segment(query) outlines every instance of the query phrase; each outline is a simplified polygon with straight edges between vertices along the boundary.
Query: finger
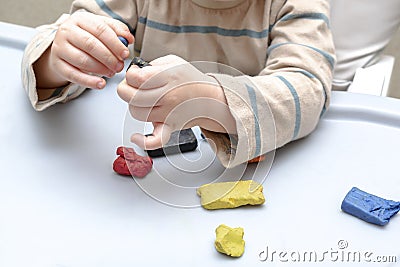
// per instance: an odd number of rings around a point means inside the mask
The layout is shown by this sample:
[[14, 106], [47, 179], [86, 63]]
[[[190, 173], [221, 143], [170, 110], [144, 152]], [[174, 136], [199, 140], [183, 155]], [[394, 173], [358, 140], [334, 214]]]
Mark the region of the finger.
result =
[[118, 38], [118, 33], [125, 37], [126, 34], [129, 40], [132, 40], [132, 37], [128, 36], [126, 32], [126, 25], [120, 25], [116, 20], [112, 20], [105, 17], [100, 18], [102, 19], [86, 19], [83, 21], [78, 21], [78, 26], [87, 31], [101, 41], [116, 57], [120, 60], [127, 58], [126, 51], [129, 55], [129, 49], [123, 45]]
[[132, 135], [131, 140], [134, 143], [143, 149], [147, 150], [151, 150], [156, 149], [161, 147], [168, 142], [169, 139], [171, 134], [171, 129], [168, 125], [161, 123], [153, 123], [154, 127], [154, 129], [153, 134], [149, 136], [145, 136], [141, 134], [136, 134]]
[[[92, 34], [80, 28], [75, 26], [71, 26], [71, 33], [67, 37], [68, 42], [72, 44], [72, 45], [90, 55], [100, 62], [109, 69], [115, 72], [119, 72], [123, 69], [124, 65], [123, 61], [118, 58], [106, 47], [104, 43], [103, 43]], [[80, 38], [76, 38], [77, 35]]]
[[104, 17], [105, 20], [108, 25], [113, 29], [117, 36], [121, 36], [128, 40], [128, 44], [132, 44], [134, 41], [134, 37], [133, 35], [126, 24], [118, 20], [112, 18]]
[[128, 84], [133, 87], [143, 89], [152, 89], [164, 86], [168, 83], [168, 79], [163, 74], [164, 69], [165, 71], [165, 66], [149, 66], [142, 68], [132, 66], [126, 74], [126, 79]]
[[125, 79], [118, 85], [117, 89], [117, 93], [121, 99], [128, 103], [130, 103], [132, 98], [134, 97], [138, 89], [132, 87], [127, 84], [126, 79]]
[[64, 48], [64, 53], [60, 53], [59, 57], [73, 66], [78, 69], [84, 72], [96, 74], [102, 76], [111, 77], [115, 75], [114, 71], [109, 69], [97, 60], [88, 54], [71, 45], [72, 44], [66, 44]]
[[134, 106], [140, 107], [147, 108], [158, 106], [158, 102], [163, 96], [163, 90], [156, 89], [146, 90], [140, 89], [130, 86], [127, 82], [125, 78], [118, 86], [117, 90], [118, 96], [126, 102]]
[[91, 88], [102, 89], [106, 86], [106, 82], [103, 78], [85, 73], [83, 72], [71, 65], [67, 62], [63, 60], [60, 60], [58, 64], [59, 64], [58, 68], [61, 70], [60, 73], [65, 79], [73, 83], [75, 83], [85, 87]]
[[137, 120], [147, 122], [164, 122], [166, 118], [169, 114], [165, 112], [159, 107], [154, 107], [146, 108], [129, 105], [129, 109], [131, 116]]

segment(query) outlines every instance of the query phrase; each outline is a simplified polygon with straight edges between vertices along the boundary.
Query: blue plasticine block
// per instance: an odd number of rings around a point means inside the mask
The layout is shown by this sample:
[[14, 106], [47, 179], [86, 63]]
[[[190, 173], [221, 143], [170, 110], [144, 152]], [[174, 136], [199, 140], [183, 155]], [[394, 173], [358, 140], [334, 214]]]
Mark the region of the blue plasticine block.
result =
[[129, 44], [127, 39], [121, 36], [118, 36], [119, 40], [127, 47]]
[[400, 211], [400, 202], [389, 200], [384, 199], [371, 194], [365, 192], [355, 187], [353, 187], [348, 193], [342, 202], [341, 209], [345, 212], [363, 220], [367, 222], [383, 226], [389, 222], [390, 218]]

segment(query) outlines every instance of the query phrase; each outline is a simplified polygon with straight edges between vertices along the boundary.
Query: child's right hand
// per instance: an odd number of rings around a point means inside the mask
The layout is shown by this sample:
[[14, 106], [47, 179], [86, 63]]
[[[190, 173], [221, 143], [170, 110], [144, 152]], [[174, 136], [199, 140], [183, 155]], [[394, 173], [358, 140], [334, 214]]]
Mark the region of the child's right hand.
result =
[[130, 44], [134, 42], [134, 38], [125, 24], [117, 20], [87, 12], [76, 12], [69, 17], [59, 28], [57, 32], [51, 48], [47, 50], [40, 60], [34, 66], [38, 81], [37, 82], [38, 87], [47, 88], [55, 88], [66, 84], [69, 82], [76, 83], [86, 87], [93, 88], [102, 89], [106, 84], [105, 80], [99, 76], [113, 77], [117, 72], [122, 71], [124, 66], [124, 59], [129, 58], [129, 49], [116, 37], [121, 36], [126, 38]]

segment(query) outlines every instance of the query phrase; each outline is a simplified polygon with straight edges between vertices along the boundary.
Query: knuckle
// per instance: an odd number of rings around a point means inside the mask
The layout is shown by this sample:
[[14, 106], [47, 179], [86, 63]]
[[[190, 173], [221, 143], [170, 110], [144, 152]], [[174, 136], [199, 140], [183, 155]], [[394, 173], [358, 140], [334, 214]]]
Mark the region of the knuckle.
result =
[[109, 54], [105, 56], [105, 62], [106, 66], [111, 68], [114, 69], [117, 67], [117, 63], [118, 63], [116, 58], [113, 55]]
[[142, 76], [137, 76], [135, 79], [135, 81], [138, 85], [138, 87], [142, 87], [145, 83], [147, 81], [146, 77]]
[[107, 25], [104, 23], [100, 23], [96, 25], [95, 32], [97, 36], [101, 36], [107, 29]]
[[97, 44], [95, 39], [91, 37], [89, 37], [85, 40], [84, 45], [85, 50], [89, 52], [90, 53], [94, 51], [97, 47]]
[[89, 61], [90, 61], [88, 56], [83, 56], [79, 57], [78, 67], [79, 66], [81, 68], [87, 69], [88, 65], [89, 65]]
[[79, 73], [74, 71], [72, 71], [66, 74], [66, 78], [70, 81], [74, 83], [81, 84], [82, 84], [81, 82]]
[[120, 31], [124, 31], [129, 30], [126, 24], [119, 20], [114, 18], [106, 18], [106, 23], [112, 27], [119, 30]]
[[123, 31], [127, 29], [127, 26], [125, 24], [120, 21], [113, 19], [111, 22], [114, 27], [118, 29], [123, 30]]
[[68, 25], [64, 24], [62, 24], [57, 30], [54, 41], [55, 42], [59, 41], [57, 40], [62, 40], [66, 39], [67, 35], [68, 37], [69, 30]]
[[62, 23], [64, 24], [61, 24], [57, 30], [56, 34], [57, 35], [55, 36], [60, 35], [62, 34], [68, 30], [68, 26], [67, 25], [69, 24], [65, 23]]

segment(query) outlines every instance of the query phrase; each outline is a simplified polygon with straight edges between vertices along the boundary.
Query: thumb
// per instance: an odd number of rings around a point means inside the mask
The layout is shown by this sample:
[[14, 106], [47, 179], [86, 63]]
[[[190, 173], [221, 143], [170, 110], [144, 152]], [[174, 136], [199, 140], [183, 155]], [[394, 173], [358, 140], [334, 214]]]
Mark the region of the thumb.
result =
[[161, 147], [167, 143], [170, 138], [172, 131], [171, 129], [168, 125], [163, 123], [155, 122], [154, 124], [153, 122], [154, 129], [152, 135], [147, 136], [137, 133], [131, 136], [131, 141], [140, 147], [145, 150], [153, 150]]

